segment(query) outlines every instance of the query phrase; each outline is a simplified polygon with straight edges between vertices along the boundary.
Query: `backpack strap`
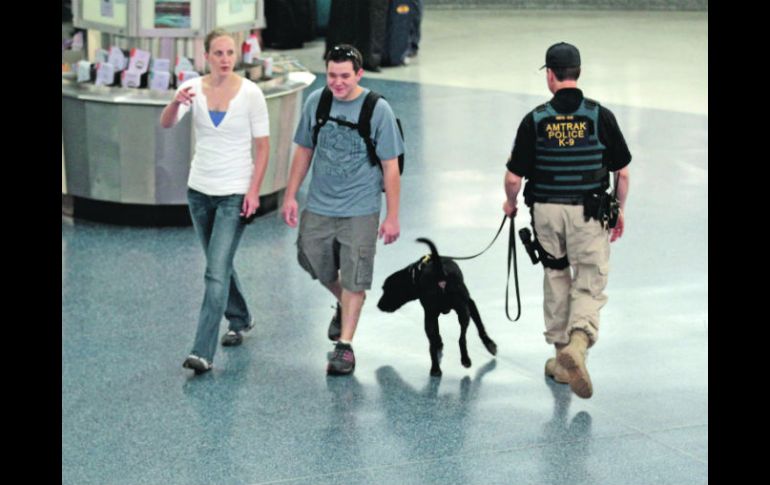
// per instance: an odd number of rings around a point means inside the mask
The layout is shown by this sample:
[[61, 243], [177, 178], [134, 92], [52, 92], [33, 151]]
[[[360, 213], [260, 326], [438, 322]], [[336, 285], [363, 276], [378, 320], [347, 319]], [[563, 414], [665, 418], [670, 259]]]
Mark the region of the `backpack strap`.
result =
[[378, 165], [380, 161], [377, 156], [374, 143], [371, 139], [371, 121], [376, 103], [382, 96], [375, 92], [370, 90], [364, 101], [359, 115], [358, 124], [358, 132], [365, 142], [371, 165]]
[[[370, 163], [378, 166], [382, 169], [379, 158], [376, 153], [376, 148], [374, 143], [371, 138], [371, 121], [376, 104], [382, 95], [370, 90], [367, 94], [362, 105], [357, 124], [355, 124], [342, 120], [333, 119], [339, 124], [357, 130], [359, 134], [365, 143]], [[318, 135], [322, 127], [327, 123], [330, 118], [330, 113], [333, 97], [331, 90], [327, 87], [324, 87], [316, 111], [315, 117], [316, 124], [314, 127], [312, 136], [313, 146], [317, 146]], [[403, 163], [404, 158], [402, 153], [398, 158], [400, 174], [403, 172]], [[403, 131], [400, 120], [396, 119], [401, 137], [403, 138]]]
[[[405, 159], [404, 153], [403, 153], [398, 156], [399, 171], [399, 175], [403, 173], [404, 165], [404, 157]], [[396, 121], [401, 138], [402, 142], [404, 139], [403, 131], [402, 127], [401, 122], [399, 118], [396, 118]]]
[[331, 91], [328, 87], [324, 87], [320, 97], [320, 100], [316, 110], [315, 117], [316, 123], [313, 130], [312, 139], [314, 148], [317, 144], [318, 135], [321, 128], [325, 125], [329, 118], [333, 95]]
[[[377, 101], [384, 96], [371, 90], [364, 101], [359, 117], [358, 129], [360, 135], [365, 141], [371, 164], [379, 166], [382, 169], [379, 158], [376, 153], [375, 146], [371, 138], [371, 120]], [[404, 153], [398, 155], [399, 173], [403, 173], [404, 161]], [[402, 140], [404, 139], [403, 131], [400, 119], [396, 118], [397, 127]]]

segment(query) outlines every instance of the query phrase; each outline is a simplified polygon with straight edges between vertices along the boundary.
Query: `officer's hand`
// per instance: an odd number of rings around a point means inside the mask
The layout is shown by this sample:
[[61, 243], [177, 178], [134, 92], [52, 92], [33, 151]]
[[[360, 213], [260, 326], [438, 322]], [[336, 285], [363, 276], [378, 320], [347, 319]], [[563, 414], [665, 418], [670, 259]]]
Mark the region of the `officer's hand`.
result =
[[624, 229], [624, 213], [622, 209], [620, 209], [617, 222], [615, 227], [611, 229], [611, 235], [610, 242], [614, 242], [622, 236]]
[[515, 217], [517, 213], [517, 206], [515, 201], [512, 205], [507, 199], [506, 199], [503, 205], [503, 210], [505, 214], [509, 217]]

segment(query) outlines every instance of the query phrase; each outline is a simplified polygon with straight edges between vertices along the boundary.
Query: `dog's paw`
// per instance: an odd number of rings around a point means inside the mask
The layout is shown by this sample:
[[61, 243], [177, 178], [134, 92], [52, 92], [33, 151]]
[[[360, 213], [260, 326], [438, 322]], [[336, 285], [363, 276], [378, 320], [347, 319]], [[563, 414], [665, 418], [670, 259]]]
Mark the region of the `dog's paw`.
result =
[[484, 344], [486, 348], [492, 355], [496, 355], [497, 351], [497, 346], [495, 342], [490, 339], [486, 342]]
[[471, 367], [471, 359], [467, 357], [463, 357], [462, 359], [461, 357], [461, 363], [464, 367], [468, 368]]
[[442, 372], [440, 368], [431, 368], [430, 375], [436, 377], [438, 377], [442, 376]]

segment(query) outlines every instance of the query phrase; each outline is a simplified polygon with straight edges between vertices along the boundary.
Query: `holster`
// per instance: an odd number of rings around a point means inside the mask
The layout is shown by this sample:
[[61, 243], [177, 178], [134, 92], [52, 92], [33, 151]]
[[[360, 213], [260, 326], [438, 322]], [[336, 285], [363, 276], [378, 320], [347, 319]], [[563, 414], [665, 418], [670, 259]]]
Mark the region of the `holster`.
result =
[[583, 204], [585, 221], [587, 221], [593, 218], [599, 221], [606, 228], [614, 228], [618, 220], [620, 207], [617, 198], [612, 194], [603, 192], [597, 193], [589, 193], [585, 195]]

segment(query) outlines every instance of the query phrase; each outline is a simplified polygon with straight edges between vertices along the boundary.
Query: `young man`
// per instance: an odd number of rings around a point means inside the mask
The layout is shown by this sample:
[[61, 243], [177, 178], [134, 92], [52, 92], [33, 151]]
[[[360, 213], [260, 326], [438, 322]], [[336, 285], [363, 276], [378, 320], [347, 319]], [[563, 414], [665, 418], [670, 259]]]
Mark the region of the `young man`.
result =
[[[397, 240], [400, 231], [398, 218], [400, 183], [398, 158], [404, 150], [396, 119], [388, 103], [383, 98], [377, 101], [371, 119], [371, 139], [374, 144], [378, 163], [373, 163], [368, 153], [366, 144], [356, 128], [360, 112], [369, 90], [359, 85], [363, 73], [361, 53], [350, 45], [342, 44], [332, 48], [326, 55], [327, 86], [333, 96], [328, 121], [319, 129], [316, 141], [313, 136], [317, 122], [316, 113], [323, 89], [316, 90], [308, 96], [293, 140], [297, 145], [283, 202], [282, 214], [287, 225], [296, 228], [298, 221], [298, 206], [296, 194], [312, 163], [313, 173], [309, 188], [307, 204], [300, 217], [297, 244], [299, 263], [314, 279], [318, 279], [337, 299], [337, 310], [328, 330], [329, 338], [337, 341], [334, 351], [329, 353], [327, 369], [328, 374], [350, 374], [355, 368], [355, 359], [351, 345], [367, 290], [371, 287], [376, 242], [378, 235], [387, 245]], [[383, 186], [386, 200], [386, 216], [381, 225], [379, 219]]]
[[[577, 86], [581, 63], [579, 51], [575, 46], [562, 42], [550, 47], [546, 54], [547, 84], [554, 97], [525, 116], [519, 127], [505, 177], [506, 198], [502, 210], [513, 218], [517, 211], [517, 197], [524, 176], [528, 179], [524, 194], [526, 204], [531, 208], [534, 231], [544, 268], [544, 290], [545, 340], [556, 347], [556, 357], [547, 360], [544, 372], [558, 382], [569, 384], [573, 392], [583, 398], [591, 397], [593, 389], [586, 365], [587, 348], [597, 343], [599, 328], [599, 312], [608, 299], [604, 292], [609, 268], [609, 243], [621, 237], [624, 229], [624, 208], [628, 190], [631, 155], [613, 113], [595, 101], [585, 98]], [[606, 198], [610, 172], [617, 172], [617, 193], [620, 209], [616, 225], [611, 229], [605, 224], [606, 206], [593, 203]]]

